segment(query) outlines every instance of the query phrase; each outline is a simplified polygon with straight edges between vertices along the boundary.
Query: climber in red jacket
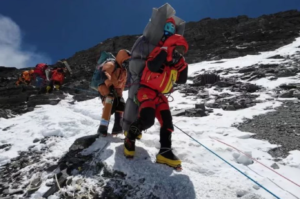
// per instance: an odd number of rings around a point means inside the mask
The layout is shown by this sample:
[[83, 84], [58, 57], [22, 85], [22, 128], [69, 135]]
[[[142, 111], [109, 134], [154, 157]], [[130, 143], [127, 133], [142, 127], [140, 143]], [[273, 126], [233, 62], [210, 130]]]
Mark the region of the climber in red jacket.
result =
[[64, 81], [67, 70], [66, 67], [61, 67], [54, 69], [50, 71], [51, 77], [49, 85], [46, 87], [46, 91], [47, 93], [52, 92], [54, 88], [57, 90], [59, 90], [61, 87]]
[[180, 169], [181, 167], [181, 162], [173, 153], [171, 147], [171, 137], [174, 129], [170, 110], [167, 97], [163, 94], [172, 93], [174, 83], [182, 84], [186, 83], [188, 70], [187, 65], [183, 56], [188, 50], [188, 45], [184, 37], [178, 34], [175, 34], [175, 22], [173, 18], [169, 18], [165, 26], [165, 33], [159, 45], [153, 49], [146, 62], [146, 65], [143, 71], [140, 83], [140, 88], [137, 93], [137, 99], [139, 103], [139, 116], [137, 120], [131, 124], [127, 133], [124, 143], [124, 152], [125, 156], [130, 158], [134, 156], [135, 150], [135, 140], [141, 135], [141, 131], [150, 128], [154, 123], [156, 117], [161, 125], [160, 134], [160, 139], [161, 147], [158, 155], [157, 156], [157, 163], [161, 163], [166, 164], [172, 167]]
[[39, 88], [45, 88], [47, 80], [48, 81], [49, 81], [48, 72], [48, 65], [44, 63], [41, 63], [37, 64], [34, 70], [34, 74], [36, 83], [35, 86]]

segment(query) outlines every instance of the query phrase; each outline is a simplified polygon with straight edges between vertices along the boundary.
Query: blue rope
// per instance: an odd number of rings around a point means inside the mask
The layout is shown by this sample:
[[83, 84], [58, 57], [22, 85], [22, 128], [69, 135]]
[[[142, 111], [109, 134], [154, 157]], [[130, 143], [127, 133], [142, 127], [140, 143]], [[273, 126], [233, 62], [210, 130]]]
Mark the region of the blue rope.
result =
[[202, 146], [210, 152], [212, 153], [219, 158], [229, 165], [242, 174], [252, 181], [259, 186], [269, 193], [276, 198], [280, 199], [279, 197], [264, 187], [264, 186], [257, 182], [253, 179], [247, 175], [237, 168], [227, 161], [211, 150], [204, 145], [199, 142], [199, 141], [195, 139], [191, 136], [189, 135], [181, 129], [175, 125], [174, 125], [175, 127], [188, 136], [196, 142]]

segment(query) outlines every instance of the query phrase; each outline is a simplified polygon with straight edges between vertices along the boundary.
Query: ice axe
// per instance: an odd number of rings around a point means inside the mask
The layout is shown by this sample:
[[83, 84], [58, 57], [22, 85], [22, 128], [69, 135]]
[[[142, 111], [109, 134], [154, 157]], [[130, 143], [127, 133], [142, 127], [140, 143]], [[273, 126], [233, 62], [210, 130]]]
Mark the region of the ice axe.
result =
[[58, 61], [64, 64], [70, 73], [71, 77], [72, 75], [72, 71], [70, 66], [66, 60], [64, 61]]

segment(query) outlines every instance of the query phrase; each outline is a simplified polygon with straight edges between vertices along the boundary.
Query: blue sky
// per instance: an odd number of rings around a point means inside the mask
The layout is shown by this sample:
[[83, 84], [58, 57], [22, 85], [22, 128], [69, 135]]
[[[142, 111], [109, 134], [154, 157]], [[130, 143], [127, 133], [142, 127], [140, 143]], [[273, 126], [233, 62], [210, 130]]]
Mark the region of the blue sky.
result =
[[[75, 52], [89, 48], [110, 37], [131, 34], [140, 34], [144, 28], [150, 16], [153, 7], [158, 7], [168, 2], [176, 9], [177, 15], [187, 21], [198, 21], [203, 18], [207, 17], [216, 18], [231, 17], [244, 14], [253, 17], [291, 9], [296, 9], [300, 10], [300, 5], [299, 0], [170, 0], [168, 1], [150, 0], [44, 0], [0, 0], [0, 54], [6, 49], [2, 47], [9, 47], [5, 54], [0, 55], [0, 65], [22, 67], [25, 65], [32, 65], [36, 62], [44, 62], [53, 63], [62, 58], [66, 58], [72, 56]], [[6, 41], [10, 41], [8, 45]], [[17, 61], [20, 57], [21, 61]]]

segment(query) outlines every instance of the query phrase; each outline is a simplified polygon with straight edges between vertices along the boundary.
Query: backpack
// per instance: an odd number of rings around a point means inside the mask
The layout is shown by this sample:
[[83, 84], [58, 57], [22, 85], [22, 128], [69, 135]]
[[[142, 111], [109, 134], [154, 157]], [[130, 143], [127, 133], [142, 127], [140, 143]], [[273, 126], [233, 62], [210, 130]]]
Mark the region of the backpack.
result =
[[53, 70], [51, 79], [55, 81], [57, 81], [61, 83], [63, 83], [64, 79], [64, 74], [63, 73], [58, 71], [58, 69], [54, 70]]
[[102, 51], [96, 65], [95, 70], [93, 74], [90, 86], [91, 89], [98, 91], [98, 86], [104, 83], [104, 82], [107, 78], [105, 74], [102, 72], [102, 68], [105, 63], [109, 61], [115, 61], [115, 58], [113, 54], [105, 51]]

